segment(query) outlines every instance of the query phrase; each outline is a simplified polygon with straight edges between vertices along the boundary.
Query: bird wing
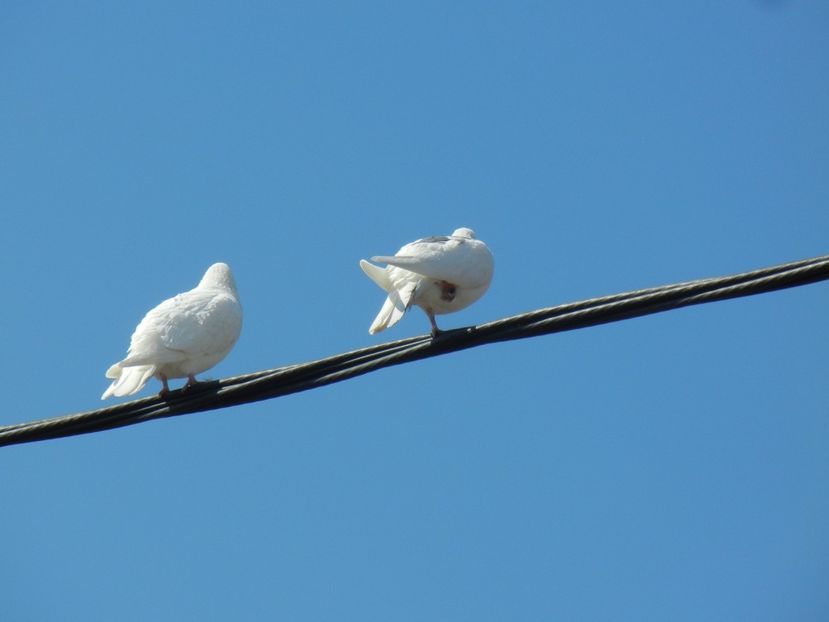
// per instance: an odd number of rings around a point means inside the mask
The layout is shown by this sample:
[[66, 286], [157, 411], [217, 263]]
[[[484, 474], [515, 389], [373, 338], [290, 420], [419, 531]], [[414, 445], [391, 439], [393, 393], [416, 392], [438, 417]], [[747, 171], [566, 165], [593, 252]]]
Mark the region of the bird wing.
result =
[[405, 246], [394, 256], [382, 256], [372, 257], [374, 261], [381, 262], [410, 271], [425, 277], [460, 284], [469, 284], [480, 281], [481, 261], [488, 258], [482, 253], [487, 253], [485, 247], [475, 241], [454, 237], [438, 237], [419, 240]]
[[161, 342], [166, 348], [190, 354], [211, 354], [228, 348], [235, 342], [241, 327], [241, 307], [234, 297], [225, 293], [193, 291], [193, 295], [182, 301], [177, 313], [171, 315], [163, 325], [160, 332]]
[[237, 339], [241, 326], [241, 308], [237, 300], [229, 294], [195, 289], [164, 301], [149, 312], [141, 321], [133, 334], [127, 358], [122, 362], [123, 366], [151, 364], [157, 365], [185, 360], [192, 356], [215, 353], [230, 348]]

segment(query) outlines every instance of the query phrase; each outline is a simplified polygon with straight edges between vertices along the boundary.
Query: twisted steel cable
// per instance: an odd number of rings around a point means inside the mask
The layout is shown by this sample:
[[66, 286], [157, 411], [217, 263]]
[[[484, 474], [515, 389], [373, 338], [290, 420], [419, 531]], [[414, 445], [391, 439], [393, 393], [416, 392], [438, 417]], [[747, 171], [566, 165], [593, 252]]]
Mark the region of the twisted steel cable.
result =
[[829, 254], [729, 276], [703, 279], [622, 293], [540, 309], [479, 325], [447, 331], [433, 339], [430, 335], [418, 336], [356, 350], [309, 362], [199, 384], [191, 389], [172, 391], [166, 397], [154, 396], [101, 409], [0, 427], [0, 446], [45, 440], [106, 430], [160, 418], [201, 412], [269, 399], [316, 388], [392, 366], [492, 343], [533, 337], [623, 320], [678, 308], [794, 287], [829, 279]]

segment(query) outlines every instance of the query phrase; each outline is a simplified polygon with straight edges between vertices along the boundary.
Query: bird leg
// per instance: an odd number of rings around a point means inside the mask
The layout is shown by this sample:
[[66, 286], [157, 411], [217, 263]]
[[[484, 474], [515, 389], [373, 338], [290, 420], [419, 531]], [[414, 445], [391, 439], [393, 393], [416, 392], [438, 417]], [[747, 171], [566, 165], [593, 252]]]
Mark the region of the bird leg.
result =
[[198, 384], [198, 382], [193, 374], [189, 375], [188, 374], [188, 379], [186, 383], [183, 388], [184, 390], [189, 389]]
[[[454, 284], [444, 280], [434, 282], [440, 289], [440, 296], [442, 300], [450, 303], [455, 300], [457, 287]], [[441, 332], [436, 323], [434, 315], [431, 310], [425, 310], [428, 316], [431, 324], [432, 329], [431, 333], [433, 338], [437, 337]]]
[[431, 334], [433, 338], [437, 337], [441, 332], [436, 323], [434, 315], [431, 310], [427, 310], [426, 312], [431, 324], [432, 329]]
[[168, 395], [170, 392], [168, 384], [168, 380], [165, 374], [158, 374], [158, 377], [162, 383], [162, 389], [158, 395], [164, 396]]

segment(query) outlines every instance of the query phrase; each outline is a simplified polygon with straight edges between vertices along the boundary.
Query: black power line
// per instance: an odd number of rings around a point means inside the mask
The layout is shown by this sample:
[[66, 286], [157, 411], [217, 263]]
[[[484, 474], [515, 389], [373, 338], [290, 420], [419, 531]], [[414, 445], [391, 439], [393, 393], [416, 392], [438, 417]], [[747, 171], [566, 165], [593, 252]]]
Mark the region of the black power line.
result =
[[728, 276], [704, 279], [623, 293], [541, 309], [476, 326], [446, 331], [434, 339], [427, 335], [410, 338], [361, 349], [302, 364], [287, 366], [200, 384], [188, 390], [171, 391], [166, 397], [154, 396], [96, 410], [0, 427], [0, 446], [31, 442], [100, 431], [135, 424], [154, 419], [200, 412], [274, 398], [331, 384], [387, 367], [491, 343], [532, 337], [608, 323], [682, 307], [779, 290], [829, 279], [829, 255]]

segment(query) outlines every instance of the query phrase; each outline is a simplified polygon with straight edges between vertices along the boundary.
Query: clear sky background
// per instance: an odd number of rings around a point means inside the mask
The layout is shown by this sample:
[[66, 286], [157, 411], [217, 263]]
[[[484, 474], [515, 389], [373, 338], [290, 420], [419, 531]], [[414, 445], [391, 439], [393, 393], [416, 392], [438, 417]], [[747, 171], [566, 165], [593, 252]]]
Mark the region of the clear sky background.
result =
[[[824, 0], [663, 2], [46, 2], [10, 0], [0, 6], [0, 251], [3, 264], [3, 424], [98, 408], [108, 366], [122, 358], [136, 322], [159, 301], [194, 286], [210, 263], [226, 260], [235, 272], [246, 315], [241, 339], [229, 357], [204, 377], [224, 377], [303, 361], [428, 331], [428, 321], [417, 309], [381, 336], [366, 333], [384, 295], [358, 268], [359, 258], [392, 253], [410, 240], [472, 226], [493, 251], [497, 266], [491, 290], [476, 306], [439, 320], [448, 329], [602, 294], [751, 269], [829, 252], [829, 5]], [[829, 620], [829, 287], [825, 283], [568, 333], [489, 346], [394, 368], [288, 398], [79, 437], [0, 449], [0, 616], [4, 620]]]

